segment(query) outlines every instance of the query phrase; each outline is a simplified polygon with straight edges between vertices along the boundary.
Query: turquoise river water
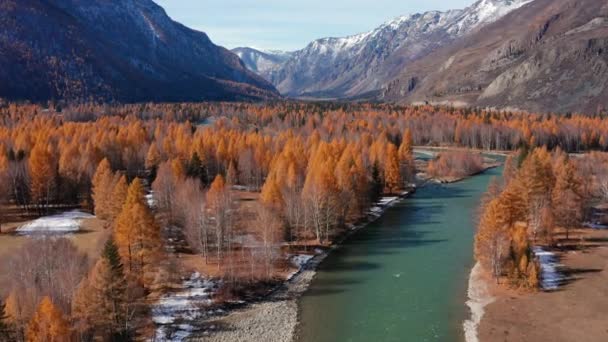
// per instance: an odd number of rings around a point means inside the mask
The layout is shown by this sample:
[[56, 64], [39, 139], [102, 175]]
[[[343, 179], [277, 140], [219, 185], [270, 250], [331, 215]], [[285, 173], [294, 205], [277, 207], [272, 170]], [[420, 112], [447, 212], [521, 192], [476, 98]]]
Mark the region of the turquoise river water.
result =
[[462, 322], [470, 316], [465, 303], [467, 296], [468, 280], [473, 263], [474, 218], [478, 203], [491, 178], [500, 175], [502, 169], [495, 169], [461, 182], [447, 185], [428, 185], [418, 189], [417, 193], [389, 210], [378, 220], [355, 234], [336, 250], [322, 263], [310, 288], [299, 301], [300, 325], [298, 331], [298, 341], [311, 342], [457, 341], [464, 341]]

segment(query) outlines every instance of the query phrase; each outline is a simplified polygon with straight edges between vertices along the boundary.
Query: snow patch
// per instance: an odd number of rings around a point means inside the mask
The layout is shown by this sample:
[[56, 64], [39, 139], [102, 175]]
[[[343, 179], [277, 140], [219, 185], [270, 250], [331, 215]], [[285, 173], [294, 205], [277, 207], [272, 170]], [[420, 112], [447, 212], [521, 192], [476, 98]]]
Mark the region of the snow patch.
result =
[[44, 234], [67, 234], [76, 232], [80, 230], [80, 224], [82, 220], [87, 219], [94, 218], [94, 216], [90, 214], [77, 210], [73, 210], [59, 214], [50, 216], [41, 217], [16, 229], [16, 232], [21, 235]]
[[154, 191], [151, 191], [143, 197], [145, 197], [146, 204], [147, 202], [148, 207], [152, 208], [152, 209], [156, 207], [157, 203], [157, 202], [154, 196]]
[[290, 280], [302, 271], [302, 270], [308, 262], [314, 258], [314, 255], [298, 254], [300, 255], [293, 255], [289, 258], [292, 265], [296, 267], [298, 269], [297, 270], [288, 275], [287, 280], [289, 281]]
[[463, 323], [465, 334], [465, 340], [468, 342], [478, 342], [478, 328], [485, 311], [485, 307], [494, 301], [496, 299], [490, 295], [487, 284], [483, 276], [482, 267], [479, 261], [473, 268], [470, 275], [469, 282], [468, 295], [469, 299], [466, 303], [471, 312], [471, 318]]
[[194, 272], [188, 279], [184, 280], [180, 289], [161, 298], [152, 310], [152, 320], [157, 325], [156, 334], [152, 341], [173, 341], [177, 342], [185, 340], [192, 332], [197, 330], [195, 327], [194, 322], [205, 315], [204, 307], [213, 304], [212, 296], [220, 284], [209, 279], [203, 278], [198, 272]]
[[558, 263], [558, 259], [555, 253], [547, 251], [543, 248], [538, 246], [533, 248], [533, 252], [536, 257], [539, 261], [541, 269], [541, 289], [548, 291], [557, 290], [562, 283], [565, 278], [559, 271], [559, 269], [562, 265]]
[[608, 225], [598, 224], [597, 223], [585, 222], [583, 225], [584, 227], [594, 229], [600, 230], [604, 229], [608, 229]]
[[465, 10], [465, 14], [458, 22], [456, 26], [458, 27], [459, 31], [465, 30], [467, 31], [480, 26], [494, 22], [515, 10], [533, 1], [534, 0], [480, 0]]

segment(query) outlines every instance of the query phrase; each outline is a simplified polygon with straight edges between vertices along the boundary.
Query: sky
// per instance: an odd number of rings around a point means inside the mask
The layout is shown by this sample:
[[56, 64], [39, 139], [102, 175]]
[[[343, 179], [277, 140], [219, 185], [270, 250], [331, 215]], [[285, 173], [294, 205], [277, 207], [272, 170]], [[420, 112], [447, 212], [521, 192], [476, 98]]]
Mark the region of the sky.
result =
[[292, 50], [301, 49], [315, 39], [326, 37], [341, 37], [368, 31], [397, 16], [433, 10], [460, 9], [472, 4], [475, 0], [154, 0], [164, 8], [171, 18], [189, 27], [207, 33], [214, 43], [230, 48], [245, 46], [261, 49]]

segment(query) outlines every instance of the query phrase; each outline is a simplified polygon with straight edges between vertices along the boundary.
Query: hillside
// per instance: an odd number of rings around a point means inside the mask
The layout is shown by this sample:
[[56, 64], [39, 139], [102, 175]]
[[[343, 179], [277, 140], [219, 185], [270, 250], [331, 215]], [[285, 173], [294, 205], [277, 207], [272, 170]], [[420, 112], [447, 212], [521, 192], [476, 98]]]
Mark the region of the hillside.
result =
[[410, 63], [423, 58], [434, 51], [475, 30], [500, 18], [506, 14], [526, 4], [532, 0], [480, 0], [463, 10], [453, 10], [445, 12], [433, 11], [424, 13], [398, 17], [383, 24], [371, 31], [347, 37], [335, 38], [323, 38], [312, 42], [303, 49], [293, 53], [292, 57], [279, 67], [260, 74], [273, 83], [282, 94], [294, 97], [345, 98], [367, 97], [379, 91], [385, 83], [391, 80]]
[[404, 103], [419, 102], [444, 103], [505, 108], [512, 107], [534, 111], [577, 112], [594, 113], [608, 105], [608, 6], [605, 1], [587, 0], [537, 0], [461, 40], [444, 47], [413, 63], [385, 87], [381, 100]]
[[7, 0], [0, 2], [0, 97], [15, 100], [45, 101], [52, 100], [85, 100], [130, 102], [149, 101], [236, 100], [271, 98], [279, 96], [273, 86], [246, 68], [235, 54], [214, 44], [204, 33], [192, 30], [170, 19], [163, 9], [150, 0], [128, 0], [117, 2], [98, 0]]
[[240, 58], [248, 69], [261, 75], [262, 76], [266, 76], [278, 68], [284, 63], [293, 55], [291, 52], [277, 51], [263, 51], [247, 47], [240, 47], [230, 50]]

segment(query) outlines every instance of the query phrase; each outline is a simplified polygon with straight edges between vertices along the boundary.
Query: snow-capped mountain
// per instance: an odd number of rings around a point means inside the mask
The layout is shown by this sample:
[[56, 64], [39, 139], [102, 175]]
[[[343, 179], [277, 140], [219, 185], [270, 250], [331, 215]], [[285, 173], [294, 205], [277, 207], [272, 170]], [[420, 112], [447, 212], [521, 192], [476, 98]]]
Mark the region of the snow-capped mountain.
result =
[[272, 82], [284, 95], [334, 98], [362, 97], [375, 93], [409, 63], [425, 56], [436, 49], [500, 18], [510, 12], [533, 0], [480, 0], [464, 10], [452, 10], [444, 12], [435, 11], [399, 17], [385, 23], [372, 31], [343, 38], [323, 38], [312, 42], [304, 49], [294, 52], [291, 58], [285, 62], [278, 68], [274, 67], [260, 74]]
[[[477, 30], [409, 64], [383, 88], [378, 100], [402, 103], [431, 103], [469, 106], [520, 109], [536, 112], [552, 111], [557, 113], [580, 112], [595, 113], [604, 111], [608, 106], [608, 8], [607, 1], [587, 0], [534, 0], [528, 4]], [[485, 1], [469, 18], [493, 18], [492, 13], [505, 13], [495, 9], [495, 2]]]
[[231, 50], [234, 53], [242, 60], [248, 69], [261, 75], [268, 75], [273, 70], [277, 69], [291, 57], [293, 53], [279, 50], [259, 50], [247, 47], [239, 47]]

